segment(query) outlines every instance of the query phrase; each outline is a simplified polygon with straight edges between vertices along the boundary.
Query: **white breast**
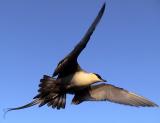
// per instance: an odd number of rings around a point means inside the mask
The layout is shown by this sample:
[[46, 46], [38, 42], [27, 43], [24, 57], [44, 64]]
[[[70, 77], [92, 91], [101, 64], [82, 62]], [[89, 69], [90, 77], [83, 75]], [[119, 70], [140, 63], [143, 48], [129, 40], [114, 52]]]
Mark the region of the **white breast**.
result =
[[81, 72], [76, 72], [72, 77], [71, 81], [70, 81], [73, 85], [80, 86], [86, 86], [93, 83], [92, 79], [90, 75], [91, 74], [83, 71], [79, 71]]

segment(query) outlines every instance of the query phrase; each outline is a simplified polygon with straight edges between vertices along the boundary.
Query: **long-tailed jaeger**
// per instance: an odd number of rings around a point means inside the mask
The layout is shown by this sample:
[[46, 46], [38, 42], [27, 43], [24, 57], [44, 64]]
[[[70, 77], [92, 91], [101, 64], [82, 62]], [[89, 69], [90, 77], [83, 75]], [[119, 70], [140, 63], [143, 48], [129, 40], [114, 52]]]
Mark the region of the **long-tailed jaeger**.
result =
[[101, 19], [105, 9], [105, 3], [104, 3], [97, 16], [84, 36], [71, 52], [63, 59], [59, 62], [54, 72], [52, 77], [45, 75], [43, 77], [40, 81], [38, 93], [38, 95], [34, 97], [32, 102], [20, 107], [13, 108], [9, 108], [7, 111], [17, 110], [27, 108], [37, 104], [39, 104], [39, 108], [40, 107], [46, 104], [51, 107], [54, 108], [60, 109], [64, 109], [66, 104], [66, 94], [72, 94], [75, 96], [74, 97], [71, 103], [76, 105], [81, 103], [85, 101], [110, 101], [116, 103], [133, 106], [138, 107], [154, 107], [158, 106], [158, 105], [151, 101], [143, 97], [113, 85], [108, 84], [104, 83], [96, 84], [93, 83], [103, 82], [107, 82], [98, 74], [94, 73], [90, 73], [82, 69], [78, 63], [77, 60], [78, 57], [82, 51], [86, 46], [91, 36], [100, 20]]

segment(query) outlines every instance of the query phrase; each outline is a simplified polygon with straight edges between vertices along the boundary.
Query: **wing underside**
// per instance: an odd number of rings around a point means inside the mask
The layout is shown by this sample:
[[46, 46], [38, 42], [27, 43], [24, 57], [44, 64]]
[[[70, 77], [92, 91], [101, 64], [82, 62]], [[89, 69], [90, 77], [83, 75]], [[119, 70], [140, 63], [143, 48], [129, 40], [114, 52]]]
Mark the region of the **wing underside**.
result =
[[78, 104], [84, 101], [107, 101], [105, 100], [112, 102], [127, 105], [138, 107], [153, 107], [158, 106], [158, 105], [141, 96], [138, 95], [123, 89], [123, 88], [116, 87], [112, 85], [108, 84], [101, 84], [99, 85], [94, 85], [90, 87], [92, 88], [87, 89], [81, 93], [77, 94], [74, 98], [73, 101], [74, 104]]

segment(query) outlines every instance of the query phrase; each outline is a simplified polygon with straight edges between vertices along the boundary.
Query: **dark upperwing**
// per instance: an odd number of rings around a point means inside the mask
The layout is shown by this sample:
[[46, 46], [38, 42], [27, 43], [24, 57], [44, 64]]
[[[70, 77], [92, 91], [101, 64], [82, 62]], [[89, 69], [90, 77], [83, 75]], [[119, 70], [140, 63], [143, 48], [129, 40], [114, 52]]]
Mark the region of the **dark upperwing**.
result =
[[53, 75], [53, 77], [57, 75], [60, 77], [62, 77], [74, 72], [78, 70], [79, 68], [80, 70], [80, 66], [78, 64], [77, 59], [82, 50], [85, 48], [91, 36], [100, 20], [101, 19], [105, 9], [105, 3], [104, 3], [97, 16], [93, 22], [90, 27], [87, 31], [83, 38], [81, 40], [69, 54], [63, 59], [58, 63], [57, 67], [54, 72]]
[[138, 107], [157, 107], [158, 105], [141, 96], [135, 94], [123, 89], [123, 88], [116, 87], [112, 85], [108, 84], [101, 84], [97, 85], [94, 85], [87, 89], [83, 90], [75, 95], [75, 96], [72, 101], [73, 104], [79, 104], [84, 101], [103, 101], [107, 100], [116, 103], [127, 105]]

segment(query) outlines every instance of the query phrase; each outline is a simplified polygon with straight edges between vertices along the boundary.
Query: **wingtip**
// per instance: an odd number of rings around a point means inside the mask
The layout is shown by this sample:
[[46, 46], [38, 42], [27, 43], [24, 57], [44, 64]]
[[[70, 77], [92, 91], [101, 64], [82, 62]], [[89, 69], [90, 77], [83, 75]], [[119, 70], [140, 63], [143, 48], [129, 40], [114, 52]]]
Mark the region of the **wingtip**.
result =
[[151, 104], [145, 105], [144, 106], [144, 107], [148, 107], [155, 108], [159, 108], [159, 105], [158, 105], [154, 103]]
[[104, 2], [102, 6], [101, 11], [104, 11], [106, 6], [106, 2]]
[[152, 101], [148, 100], [148, 107], [152, 107], [159, 108], [159, 105], [157, 104]]
[[106, 0], [103, 4], [104, 8], [106, 5]]
[[104, 2], [99, 12], [99, 14], [103, 15], [104, 11], [105, 11], [106, 3], [107, 2]]
[[155, 104], [154, 103], [153, 107], [159, 108], [159, 105]]
[[156, 103], [150, 101], [150, 103], [148, 103], [148, 106], [146, 103], [145, 107], [148, 107], [159, 108], [159, 104], [158, 106]]

